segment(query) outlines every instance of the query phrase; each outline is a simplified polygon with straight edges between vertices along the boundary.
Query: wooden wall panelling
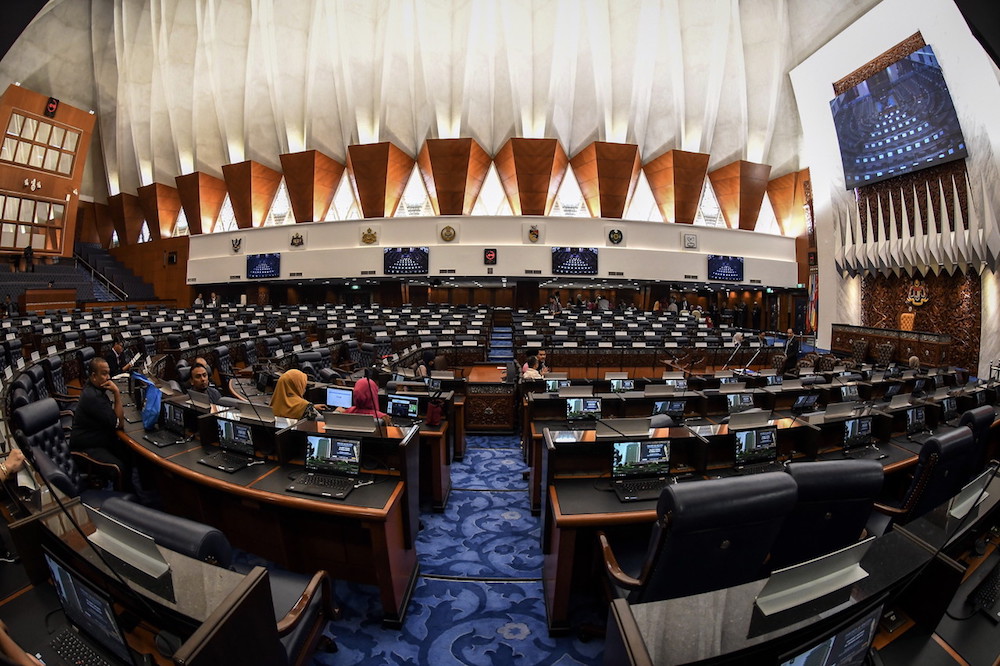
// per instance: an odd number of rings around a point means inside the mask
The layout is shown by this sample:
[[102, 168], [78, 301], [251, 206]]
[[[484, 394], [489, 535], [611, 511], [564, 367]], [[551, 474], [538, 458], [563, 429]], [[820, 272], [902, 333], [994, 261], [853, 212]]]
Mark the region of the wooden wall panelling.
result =
[[[102, 237], [98, 229], [96, 204], [92, 202], [81, 201], [78, 207], [76, 230], [76, 242], [103, 244]], [[107, 215], [106, 206], [102, 206], [105, 208], [104, 214]], [[107, 239], [110, 243], [110, 232]]]
[[173, 235], [181, 208], [180, 196], [177, 189], [160, 183], [139, 187], [138, 192], [139, 203], [149, 227], [152, 238], [169, 238]]
[[389, 217], [394, 215], [416, 161], [389, 141], [375, 144], [354, 145], [348, 146], [347, 169], [364, 218]]
[[489, 155], [474, 139], [467, 138], [451, 139], [427, 139], [418, 156], [417, 164], [436, 215], [470, 215], [477, 199], [491, 162]]
[[568, 159], [563, 149], [556, 139], [541, 139], [511, 138], [504, 145], [494, 159], [505, 193], [515, 215], [549, 215], [557, 193], [565, 174]]
[[768, 182], [766, 192], [782, 234], [788, 236], [798, 236], [806, 233], [806, 216], [804, 207], [806, 203], [805, 182], [809, 180], [809, 172], [808, 168], [797, 172], [793, 172], [772, 180]]
[[[72, 257], [76, 233], [79, 190], [96, 120], [92, 113], [60, 102], [54, 118], [46, 118], [44, 114], [50, 95], [35, 92], [24, 87], [10, 84], [0, 97], [0, 120], [3, 130], [7, 128], [12, 110], [18, 110], [21, 114], [55, 126], [72, 129], [80, 133], [70, 174], [63, 175], [8, 163], [0, 164], [0, 189], [42, 201], [62, 203], [65, 207], [61, 234], [48, 234], [49, 239], [59, 239], [55, 245], [48, 243], [44, 249], [36, 249], [36, 254], [41, 255]], [[35, 181], [42, 186], [34, 193], [24, 187], [25, 180]]]
[[677, 150], [672, 150], [651, 161], [642, 167], [664, 221], [689, 224], [694, 222], [700, 201], [711, 155]]
[[[965, 275], [956, 272], [953, 276], [943, 272], [938, 275], [919, 276], [868, 274], [862, 278], [862, 326], [896, 329], [901, 313], [911, 311], [916, 313], [914, 330], [949, 335], [953, 339], [948, 362], [959, 367], [977, 368], [979, 360], [982, 291], [980, 277], [976, 274]], [[929, 295], [929, 301], [921, 307], [913, 307], [906, 303], [906, 296], [915, 279], [921, 280]]]
[[[152, 284], [157, 298], [175, 302], [180, 307], [188, 307], [193, 303], [195, 288], [186, 284], [190, 240], [186, 237], [170, 238], [114, 248], [109, 251], [114, 258], [123, 264], [139, 277]], [[170, 264], [171, 252], [177, 257], [176, 263]]]
[[251, 160], [235, 164], [223, 165], [223, 175], [238, 228], [245, 229], [262, 226], [281, 181], [282, 173]]
[[596, 141], [586, 147], [570, 160], [572, 166], [589, 211], [593, 217], [622, 218], [630, 203], [635, 190], [641, 165], [638, 146], [634, 144], [625, 144]]
[[304, 222], [323, 221], [326, 217], [346, 167], [341, 163], [316, 150], [279, 155], [295, 222]]
[[114, 227], [117, 232], [119, 245], [130, 245], [137, 244], [140, 236], [142, 224], [144, 220], [143, 213], [137, 196], [126, 193], [120, 193], [108, 198], [109, 208]]
[[175, 179], [181, 202], [189, 227], [190, 235], [205, 233], [212, 233], [222, 208], [227, 193], [226, 184], [223, 180], [202, 172], [192, 172], [194, 173], [178, 176]]
[[767, 186], [771, 167], [768, 165], [753, 163], [741, 160], [728, 164], [709, 173], [709, 177], [728, 227], [749, 230], [754, 229]]

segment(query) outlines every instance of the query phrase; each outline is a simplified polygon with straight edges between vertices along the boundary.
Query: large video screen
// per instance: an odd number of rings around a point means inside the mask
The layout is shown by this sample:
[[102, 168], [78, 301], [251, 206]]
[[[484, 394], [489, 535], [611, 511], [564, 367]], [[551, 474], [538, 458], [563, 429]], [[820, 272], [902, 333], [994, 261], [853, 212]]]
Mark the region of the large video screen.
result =
[[736, 256], [708, 255], [708, 280], [732, 282], [742, 282], [744, 279], [744, 258]]
[[556, 275], [596, 275], [598, 271], [598, 248], [552, 247], [552, 273]]
[[830, 103], [840, 147], [846, 186], [848, 190], [934, 165], [964, 158], [968, 153], [956, 112], [939, 64], [931, 46], [924, 47], [891, 65], [833, 99]]
[[255, 254], [247, 255], [246, 260], [246, 273], [247, 279], [257, 279], [280, 278], [280, 261], [281, 257], [280, 253], [269, 253], [267, 254]]
[[429, 270], [429, 247], [397, 247], [384, 249], [384, 274], [427, 274]]

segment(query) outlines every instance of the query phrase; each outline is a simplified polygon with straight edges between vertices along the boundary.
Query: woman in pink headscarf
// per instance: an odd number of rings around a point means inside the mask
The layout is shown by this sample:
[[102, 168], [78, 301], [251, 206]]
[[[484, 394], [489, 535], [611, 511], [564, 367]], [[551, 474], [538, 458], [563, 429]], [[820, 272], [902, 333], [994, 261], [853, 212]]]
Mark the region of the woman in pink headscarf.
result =
[[389, 422], [389, 416], [378, 409], [378, 394], [379, 388], [376, 382], [368, 378], [361, 378], [354, 383], [352, 406], [346, 409], [340, 408], [336, 408], [338, 412], [369, 415], [375, 416]]

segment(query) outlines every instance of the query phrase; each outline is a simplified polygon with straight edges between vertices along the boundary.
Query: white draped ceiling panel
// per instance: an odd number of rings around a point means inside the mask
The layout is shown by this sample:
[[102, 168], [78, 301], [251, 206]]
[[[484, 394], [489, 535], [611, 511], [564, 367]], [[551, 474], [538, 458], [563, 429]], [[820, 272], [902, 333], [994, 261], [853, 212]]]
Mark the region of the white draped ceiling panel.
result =
[[86, 194], [100, 198], [156, 182], [172, 184], [175, 176], [198, 170], [219, 176], [222, 165], [250, 159], [279, 170], [279, 154], [314, 148], [343, 161], [349, 144], [389, 140], [413, 156], [428, 138], [473, 137], [492, 155], [512, 136], [557, 138], [571, 157], [594, 140], [637, 143], [644, 163], [673, 148], [711, 154], [710, 169], [741, 159], [772, 165], [772, 178], [799, 170], [801, 130], [787, 71], [869, 9], [877, 0], [180, 0], [52, 0], [0, 63], [0, 76], [99, 114], [99, 134]]

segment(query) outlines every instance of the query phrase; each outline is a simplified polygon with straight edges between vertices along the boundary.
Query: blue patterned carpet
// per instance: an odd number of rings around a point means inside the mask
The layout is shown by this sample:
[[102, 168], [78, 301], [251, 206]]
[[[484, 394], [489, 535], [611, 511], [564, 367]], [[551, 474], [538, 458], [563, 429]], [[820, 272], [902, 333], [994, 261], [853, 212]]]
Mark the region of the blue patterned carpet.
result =
[[341, 620], [330, 624], [327, 631], [339, 645], [337, 653], [317, 653], [312, 664], [325, 666], [363, 664], [503, 665], [520, 664], [569, 666], [602, 664], [604, 641], [596, 639], [583, 643], [571, 637], [550, 638], [547, 633], [541, 578], [542, 558], [539, 541], [540, 522], [530, 512], [518, 438], [509, 436], [470, 436], [464, 461], [452, 465], [453, 490], [444, 514], [422, 514], [423, 528], [418, 535], [416, 544], [421, 573], [401, 631], [381, 628], [379, 599], [375, 587], [337, 581], [334, 592], [344, 614]]

